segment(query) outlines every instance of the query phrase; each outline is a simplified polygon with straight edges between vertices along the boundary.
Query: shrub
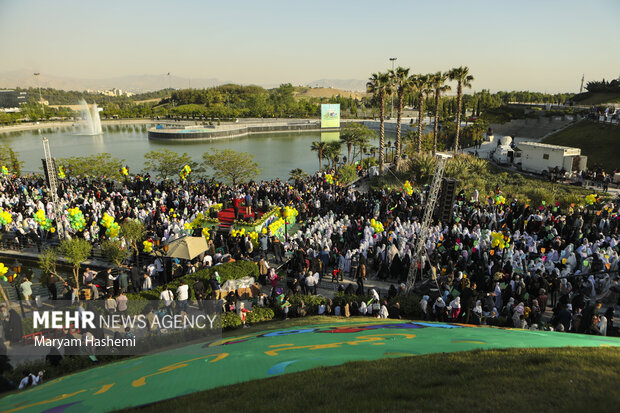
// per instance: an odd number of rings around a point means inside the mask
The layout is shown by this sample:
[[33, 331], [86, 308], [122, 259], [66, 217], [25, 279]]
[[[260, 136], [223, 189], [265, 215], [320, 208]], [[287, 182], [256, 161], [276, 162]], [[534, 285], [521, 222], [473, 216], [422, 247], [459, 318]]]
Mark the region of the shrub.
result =
[[222, 328], [225, 329], [232, 329], [240, 327], [242, 323], [240, 317], [234, 312], [228, 312], [223, 314], [222, 319]]
[[292, 308], [297, 308], [301, 303], [302, 300], [306, 307], [307, 315], [314, 315], [318, 314], [318, 306], [327, 302], [327, 298], [317, 295], [294, 295], [289, 300], [291, 304]]
[[248, 313], [246, 319], [247, 323], [253, 324], [259, 322], [268, 321], [274, 318], [275, 314], [273, 309], [266, 307], [262, 307], [254, 306], [252, 311]]
[[339, 169], [338, 173], [339, 181], [345, 184], [351, 183], [357, 179], [357, 173], [356, 166], [354, 165], [344, 165]]

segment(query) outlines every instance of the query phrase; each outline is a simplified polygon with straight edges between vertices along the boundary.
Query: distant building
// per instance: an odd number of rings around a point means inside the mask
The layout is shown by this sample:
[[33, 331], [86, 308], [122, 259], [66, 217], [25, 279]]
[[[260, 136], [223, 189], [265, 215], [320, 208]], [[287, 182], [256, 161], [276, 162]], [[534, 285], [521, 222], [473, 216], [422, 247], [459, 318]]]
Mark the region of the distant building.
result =
[[23, 104], [27, 103], [27, 91], [5, 90], [0, 90], [0, 108], [19, 108]]

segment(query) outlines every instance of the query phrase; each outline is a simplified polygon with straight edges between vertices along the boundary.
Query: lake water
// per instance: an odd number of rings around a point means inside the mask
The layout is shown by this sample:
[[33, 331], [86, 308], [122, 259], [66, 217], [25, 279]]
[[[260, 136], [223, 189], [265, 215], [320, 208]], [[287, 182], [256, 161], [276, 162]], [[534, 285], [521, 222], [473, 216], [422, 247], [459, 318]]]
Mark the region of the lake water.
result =
[[[114, 157], [124, 160], [132, 172], [142, 171], [144, 164], [143, 155], [152, 150], [167, 149], [180, 153], [187, 153], [197, 161], [202, 161], [202, 154], [212, 149], [230, 149], [241, 152], [248, 152], [253, 154], [262, 171], [258, 179], [287, 178], [291, 169], [300, 168], [310, 174], [318, 170], [318, 160], [317, 153], [310, 150], [311, 143], [321, 139], [320, 131], [307, 131], [288, 133], [271, 133], [247, 135], [243, 137], [194, 142], [165, 142], [148, 139], [147, 133], [148, 125], [103, 125], [103, 136], [80, 136], [72, 127], [62, 127], [0, 134], [0, 144], [8, 144], [19, 154], [19, 158], [24, 162], [24, 171], [40, 172], [43, 154], [42, 137], [48, 138], [52, 155], [57, 158], [92, 155], [98, 153], [109, 153]], [[342, 153], [346, 156], [346, 145], [342, 146]], [[378, 147], [378, 139], [371, 144]], [[395, 139], [386, 135], [386, 141]]]

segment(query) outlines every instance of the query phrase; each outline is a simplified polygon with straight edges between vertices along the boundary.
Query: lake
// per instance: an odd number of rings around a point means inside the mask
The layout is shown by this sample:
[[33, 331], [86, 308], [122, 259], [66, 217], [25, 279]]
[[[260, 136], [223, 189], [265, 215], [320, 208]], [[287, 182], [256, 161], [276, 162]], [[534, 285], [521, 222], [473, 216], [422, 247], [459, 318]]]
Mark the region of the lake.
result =
[[[69, 127], [49, 128], [0, 134], [0, 144], [8, 144], [16, 151], [23, 162], [25, 172], [40, 172], [43, 154], [42, 137], [48, 138], [52, 155], [57, 158], [92, 155], [98, 153], [110, 153], [113, 157], [124, 159], [132, 172], [142, 171], [144, 164], [143, 155], [152, 150], [167, 149], [180, 153], [186, 152], [195, 160], [202, 161], [202, 154], [212, 149], [230, 149], [241, 152], [248, 152], [253, 154], [262, 171], [258, 179], [287, 178], [291, 169], [300, 168], [310, 174], [318, 170], [318, 160], [317, 153], [310, 150], [311, 142], [320, 140], [320, 131], [312, 131], [254, 134], [236, 138], [230, 138], [193, 142], [189, 142], [149, 140], [147, 134], [148, 125], [103, 125], [103, 135], [95, 136], [78, 135], [76, 129]], [[391, 135], [386, 134], [386, 141], [395, 139]], [[346, 156], [346, 145], [342, 146], [342, 153]], [[371, 143], [378, 147], [378, 139]]]

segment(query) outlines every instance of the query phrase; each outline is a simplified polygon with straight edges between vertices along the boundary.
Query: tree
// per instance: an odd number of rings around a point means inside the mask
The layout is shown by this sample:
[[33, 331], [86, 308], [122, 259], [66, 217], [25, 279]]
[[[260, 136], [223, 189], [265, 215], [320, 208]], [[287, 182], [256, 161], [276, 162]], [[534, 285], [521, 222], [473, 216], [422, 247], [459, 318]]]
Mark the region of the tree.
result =
[[351, 156], [351, 149], [355, 146], [359, 147], [361, 153], [361, 148], [367, 145], [368, 141], [375, 136], [374, 132], [366, 126], [360, 123], [348, 122], [341, 129], [340, 136], [340, 140], [347, 145], [347, 155], [349, 163], [353, 163], [353, 160], [357, 155]]
[[245, 152], [238, 152], [228, 149], [223, 150], [213, 150], [203, 154], [204, 166], [212, 168], [215, 172], [215, 177], [223, 181], [232, 183], [233, 186], [240, 182], [246, 182], [254, 179], [261, 171], [257, 163], [253, 161], [253, 155]]
[[397, 133], [395, 145], [396, 151], [396, 163], [401, 159], [402, 150], [401, 133], [401, 120], [404, 103], [404, 94], [413, 87], [414, 83], [413, 79], [409, 75], [410, 68], [397, 67], [396, 70], [390, 70], [390, 76], [397, 92]]
[[331, 162], [333, 168], [335, 168], [338, 158], [341, 152], [341, 147], [342, 143], [339, 139], [338, 141], [332, 141], [328, 142], [323, 152], [325, 159]]
[[189, 165], [193, 173], [201, 172], [202, 170], [197, 162], [193, 161], [187, 153], [180, 155], [178, 153], [165, 149], [154, 151], [150, 151], [144, 155], [145, 161], [144, 168], [146, 172], [153, 172], [161, 179], [165, 180], [180, 173], [180, 172], [185, 165]]
[[79, 288], [79, 272], [81, 264], [87, 259], [89, 258], [92, 250], [92, 245], [86, 240], [78, 238], [68, 239], [61, 242], [59, 249], [60, 253], [73, 265], [73, 274], [76, 288]]
[[437, 142], [439, 130], [439, 111], [440, 99], [441, 93], [450, 90], [450, 86], [445, 85], [447, 78], [447, 73], [437, 72], [430, 77], [430, 82], [435, 93], [435, 101], [434, 124], [434, 136], [433, 157], [437, 151]]
[[471, 88], [474, 77], [471, 75], [469, 75], [469, 68], [465, 66], [465, 67], [454, 68], [448, 72], [449, 79], [457, 82], [457, 103], [456, 126], [456, 131], [454, 152], [455, 154], [458, 152], [460, 131], [461, 111], [463, 91], [463, 87]]
[[289, 172], [289, 180], [297, 181], [302, 179], [307, 175], [303, 170], [299, 168], [295, 168]]
[[373, 73], [367, 83], [367, 92], [374, 95], [379, 100], [380, 106], [380, 130], [379, 135], [380, 139], [379, 156], [379, 164], [381, 173], [383, 173], [385, 157], [384, 153], [385, 139], [385, 127], [384, 123], [385, 119], [385, 105], [386, 97], [392, 95], [392, 83], [388, 74], [384, 73]]
[[123, 166], [125, 161], [124, 159], [113, 158], [109, 153], [101, 153], [94, 155], [78, 157], [61, 158], [56, 160], [57, 166], [62, 166], [67, 173], [73, 176], [90, 177], [120, 178], [120, 170]]
[[40, 278], [40, 284], [47, 288], [47, 283], [50, 275], [54, 275], [56, 277], [61, 281], [65, 281], [63, 277], [57, 273], [57, 263], [58, 253], [57, 249], [53, 248], [45, 248], [39, 255], [38, 262], [43, 274]]
[[15, 175], [20, 176], [21, 174], [21, 169], [23, 162], [19, 160], [17, 153], [7, 144], [2, 144], [0, 147], [0, 167], [4, 166], [8, 169], [10, 173], [14, 173]]
[[417, 127], [418, 131], [417, 133], [418, 139], [417, 152], [420, 153], [422, 149], [423, 122], [424, 112], [424, 99], [428, 94], [432, 93], [432, 89], [430, 87], [429, 75], [423, 75], [413, 75], [412, 78], [413, 87], [414, 87], [418, 94], [418, 118]]
[[111, 261], [112, 261], [117, 268], [120, 268], [125, 260], [129, 257], [130, 253], [129, 249], [122, 246], [122, 243], [118, 240], [113, 240], [109, 239], [104, 241], [101, 245], [102, 250], [105, 256]]
[[144, 237], [145, 233], [145, 229], [144, 224], [140, 221], [136, 219], [126, 219], [120, 226], [121, 230], [121, 234], [124, 238], [127, 243], [133, 250], [135, 254], [136, 260], [136, 264], [138, 264], [138, 259], [140, 248], [139, 249], [140, 244]]
[[324, 152], [327, 146], [327, 143], [323, 141], [313, 141], [311, 145], [311, 150], [317, 152], [319, 161], [319, 171], [322, 171], [322, 161], [324, 156]]

